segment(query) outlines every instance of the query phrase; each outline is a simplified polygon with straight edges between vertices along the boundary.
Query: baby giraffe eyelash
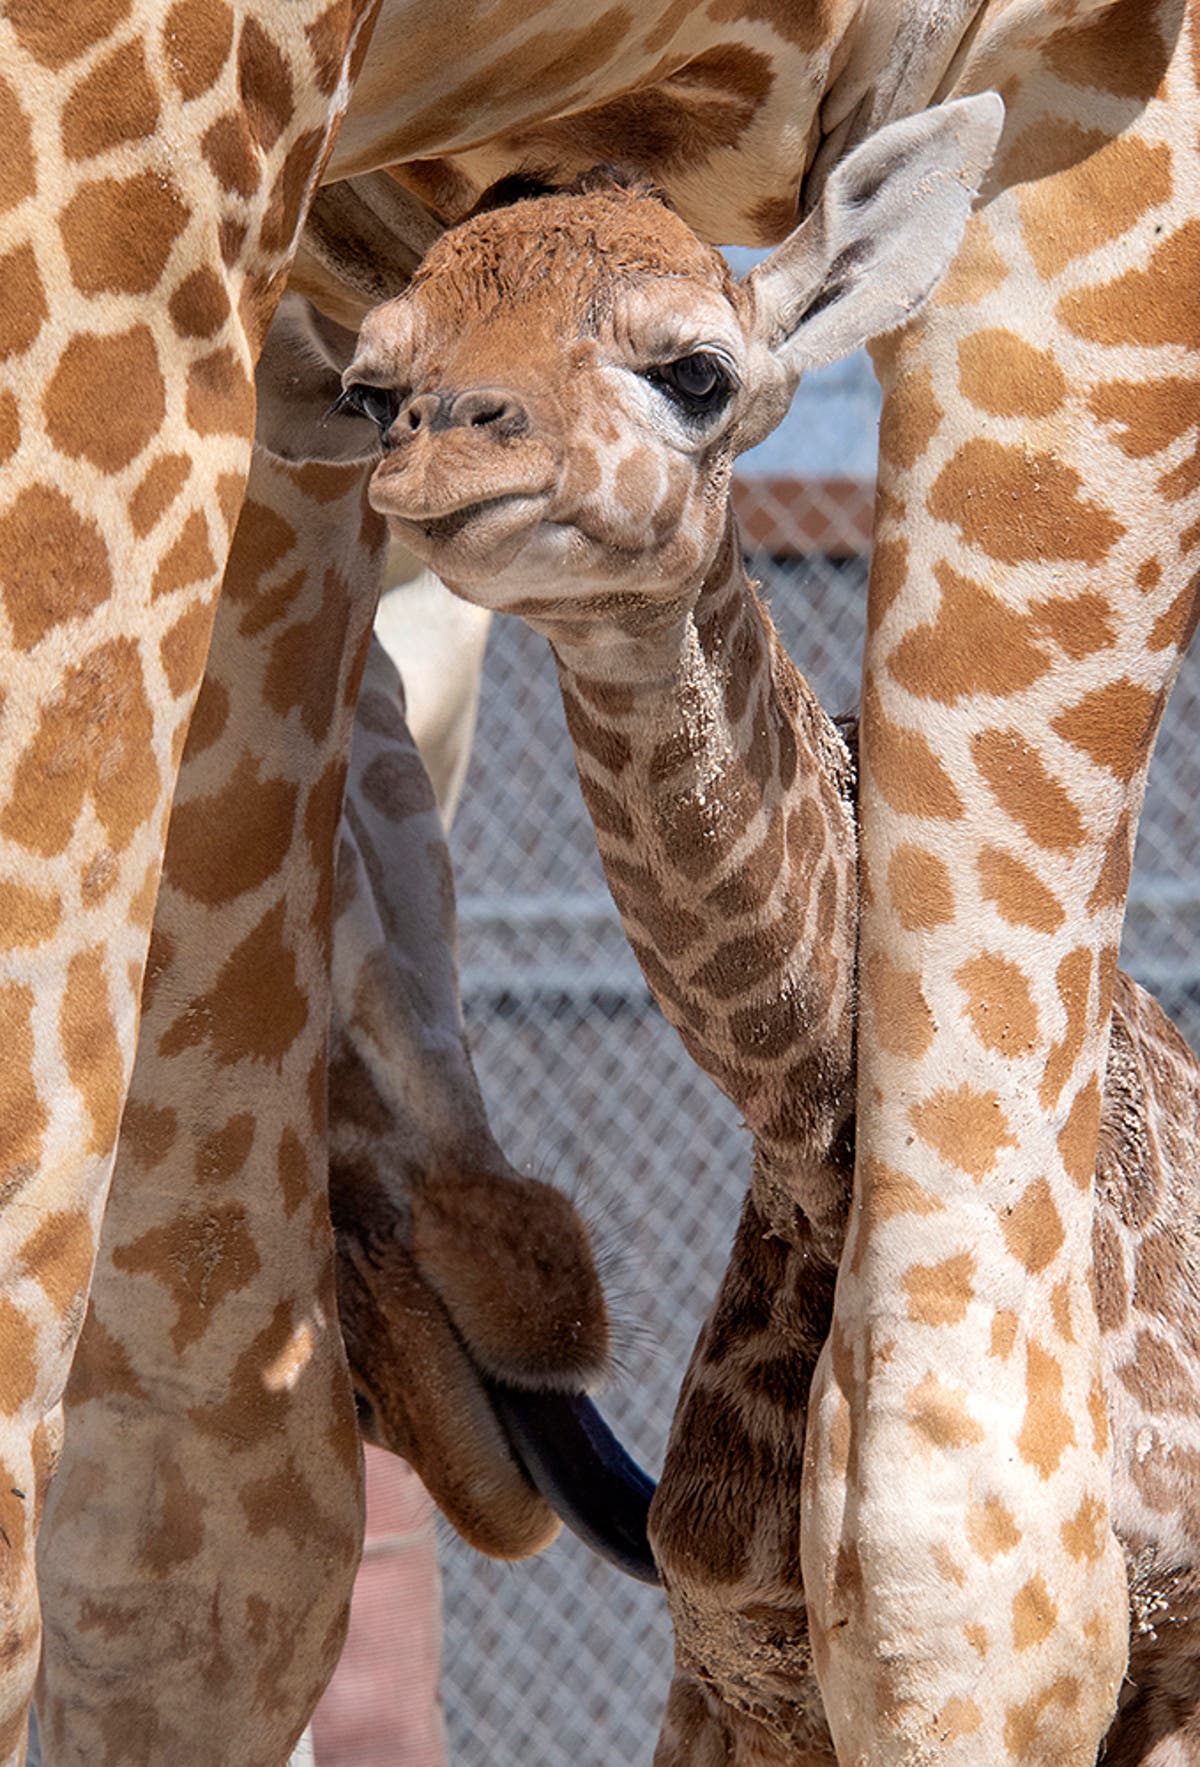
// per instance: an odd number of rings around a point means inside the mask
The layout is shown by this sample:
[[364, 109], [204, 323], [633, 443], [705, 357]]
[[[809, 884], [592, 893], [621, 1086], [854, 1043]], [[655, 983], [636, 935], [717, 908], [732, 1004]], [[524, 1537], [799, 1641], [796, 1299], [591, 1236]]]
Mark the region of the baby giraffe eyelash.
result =
[[736, 384], [733, 375], [723, 360], [711, 351], [700, 350], [686, 354], [668, 362], [656, 364], [641, 371], [644, 379], [663, 393], [688, 417], [709, 416], [721, 409], [728, 401]]

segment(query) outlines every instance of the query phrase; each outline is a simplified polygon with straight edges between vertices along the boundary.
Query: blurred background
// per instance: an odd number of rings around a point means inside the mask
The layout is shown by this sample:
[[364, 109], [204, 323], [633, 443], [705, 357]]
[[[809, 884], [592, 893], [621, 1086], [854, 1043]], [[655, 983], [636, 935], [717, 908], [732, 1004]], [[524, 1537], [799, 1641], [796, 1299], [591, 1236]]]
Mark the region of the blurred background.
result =
[[[749, 1167], [749, 1145], [732, 1109], [694, 1066], [650, 999], [611, 905], [577, 783], [549, 651], [518, 619], [496, 620], [489, 635], [475, 748], [450, 842], [457, 876], [462, 991], [476, 1067], [497, 1137], [512, 1161], [573, 1193], [614, 1257], [608, 1280], [625, 1333], [618, 1378], [600, 1402], [626, 1445], [657, 1474], [682, 1370], [723, 1268]], [[506, 1567], [483, 1560], [427, 1514], [418, 1489], [394, 1467], [372, 1466], [372, 1532], [347, 1656], [314, 1726], [317, 1767], [439, 1767], [447, 1757], [458, 1767], [648, 1767], [671, 1668], [670, 1632], [663, 1598], [612, 1573], [566, 1535], [533, 1563]], [[806, 379], [784, 426], [740, 463], [737, 500], [751, 565], [789, 650], [831, 712], [856, 705], [864, 624], [878, 398], [869, 364], [862, 355]], [[1193, 1045], [1200, 1039], [1200, 963], [1197, 952], [1200, 672], [1194, 657], [1185, 666], [1160, 734], [1142, 825], [1123, 955], [1125, 967], [1157, 994]], [[414, 1620], [435, 1576], [434, 1529], [445, 1599], [440, 1718], [432, 1702], [438, 1667]]]

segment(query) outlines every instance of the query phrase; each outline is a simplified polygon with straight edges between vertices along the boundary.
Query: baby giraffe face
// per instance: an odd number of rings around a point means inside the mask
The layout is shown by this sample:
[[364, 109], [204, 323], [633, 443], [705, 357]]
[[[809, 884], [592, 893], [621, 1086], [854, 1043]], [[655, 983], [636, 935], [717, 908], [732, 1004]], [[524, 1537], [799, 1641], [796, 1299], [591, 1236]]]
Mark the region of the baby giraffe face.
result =
[[731, 462], [780, 422], [805, 366], [831, 361], [914, 313], [949, 264], [1000, 130], [1004, 107], [989, 93], [893, 123], [858, 148], [835, 170], [806, 222], [742, 283], [651, 191], [583, 180], [583, 185], [477, 215], [439, 240], [404, 294], [367, 315], [341, 402], [377, 423], [383, 448], [370, 496], [401, 539], [458, 593], [489, 606], [551, 621], [675, 605], [697, 593], [726, 533]]
[[604, 593], [671, 594], [703, 567], [721, 537], [726, 487], [748, 393], [751, 354], [744, 322], [747, 298], [716, 251], [702, 243], [652, 195], [611, 187], [530, 199], [468, 221], [435, 246], [407, 293], [367, 316], [351, 372], [355, 399], [379, 421], [384, 452], [370, 494], [399, 537], [460, 591], [498, 607], [559, 594], [566, 579]]

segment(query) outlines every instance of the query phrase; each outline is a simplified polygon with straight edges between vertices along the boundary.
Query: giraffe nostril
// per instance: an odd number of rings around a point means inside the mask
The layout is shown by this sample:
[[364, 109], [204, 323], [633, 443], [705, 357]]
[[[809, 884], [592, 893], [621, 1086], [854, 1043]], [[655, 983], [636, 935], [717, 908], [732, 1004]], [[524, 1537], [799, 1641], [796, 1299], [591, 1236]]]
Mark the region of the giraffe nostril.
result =
[[477, 388], [460, 394], [453, 401], [450, 418], [454, 425], [490, 430], [498, 436], [506, 438], [526, 434], [529, 427], [528, 415], [520, 401], [502, 389], [492, 388]]

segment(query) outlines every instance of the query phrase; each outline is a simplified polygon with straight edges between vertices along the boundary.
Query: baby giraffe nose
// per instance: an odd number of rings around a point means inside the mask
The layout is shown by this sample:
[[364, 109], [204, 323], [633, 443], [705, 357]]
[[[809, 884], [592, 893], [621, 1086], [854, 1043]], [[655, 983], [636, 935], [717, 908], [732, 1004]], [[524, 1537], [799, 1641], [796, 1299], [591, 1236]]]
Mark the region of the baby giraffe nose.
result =
[[503, 389], [477, 388], [456, 395], [431, 393], [418, 396], [409, 401], [399, 421], [414, 434], [423, 430], [432, 433], [462, 427], [485, 429], [501, 439], [527, 434], [529, 426], [528, 415], [522, 403], [513, 395]]

